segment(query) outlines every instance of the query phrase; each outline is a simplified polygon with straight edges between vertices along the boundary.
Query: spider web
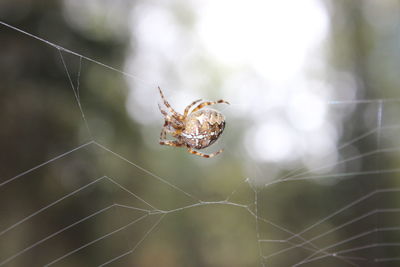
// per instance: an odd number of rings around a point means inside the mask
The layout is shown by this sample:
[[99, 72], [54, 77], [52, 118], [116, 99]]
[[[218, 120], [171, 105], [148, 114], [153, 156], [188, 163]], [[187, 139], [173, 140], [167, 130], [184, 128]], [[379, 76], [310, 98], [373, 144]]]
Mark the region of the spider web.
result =
[[[23, 266], [31, 264], [45, 266], [107, 265], [126, 266], [136, 265], [141, 266], [172, 266], [178, 262], [185, 266], [195, 262], [200, 266], [391, 266], [399, 263], [399, 211], [398, 200], [400, 189], [397, 176], [400, 170], [396, 163], [384, 159], [389, 155], [399, 153], [399, 144], [393, 143], [393, 136], [398, 136], [400, 127], [398, 120], [385, 121], [385, 112], [393, 112], [399, 104], [400, 99], [384, 99], [337, 101], [329, 103], [330, 108], [339, 110], [352, 105], [361, 110], [373, 110], [376, 123], [372, 129], [366, 129], [337, 147], [344, 157], [335, 163], [322, 165], [310, 170], [299, 168], [262, 185], [255, 182], [268, 175], [263, 165], [253, 162], [252, 175], [246, 178], [232, 170], [232, 177], [218, 177], [218, 168], [232, 168], [228, 162], [206, 163], [189, 172], [179, 172], [179, 165], [174, 173], [166, 172], [161, 159], [177, 151], [154, 152], [154, 162], [160, 162], [151, 167], [141, 161], [142, 156], [131, 153], [125, 148], [115, 147], [102, 136], [92, 122], [97, 117], [86, 113], [82, 100], [82, 87], [81, 74], [95, 66], [129, 77], [155, 88], [153, 84], [142, 80], [138, 77], [65, 48], [0, 21], [2, 26], [13, 30], [16, 35], [21, 33], [49, 45], [58, 58], [71, 94], [71, 109], [75, 110], [74, 122], [81, 121], [85, 130], [86, 141], [55, 152], [45, 161], [16, 169], [14, 175], [2, 178], [0, 188], [2, 199], [0, 229], [0, 266]], [[376, 136], [376, 146], [352, 156], [352, 147]], [[207, 190], [197, 190], [191, 185], [208, 172], [216, 173], [205, 181], [210, 184]], [[361, 159], [369, 164], [352, 171], [343, 166]], [[325, 174], [324, 170], [333, 168], [334, 171]], [[221, 192], [209, 189], [223, 188]], [[224, 182], [230, 186], [221, 187]], [[26, 151], [34, 155], [36, 151]], [[197, 187], [205, 186], [198, 182]]]

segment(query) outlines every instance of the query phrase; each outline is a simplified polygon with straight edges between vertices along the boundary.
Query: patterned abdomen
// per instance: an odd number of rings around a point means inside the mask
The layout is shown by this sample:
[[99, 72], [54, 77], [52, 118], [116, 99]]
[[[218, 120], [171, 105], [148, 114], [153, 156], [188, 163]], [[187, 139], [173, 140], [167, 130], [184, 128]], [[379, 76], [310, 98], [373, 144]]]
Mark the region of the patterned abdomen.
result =
[[181, 137], [187, 145], [188, 144], [191, 148], [202, 149], [207, 147], [214, 143], [222, 133], [224, 129], [225, 125], [225, 119], [223, 115], [219, 112], [215, 110], [211, 109], [205, 109], [203, 110], [199, 110], [189, 115], [186, 120], [185, 124], [186, 126], [181, 135]]

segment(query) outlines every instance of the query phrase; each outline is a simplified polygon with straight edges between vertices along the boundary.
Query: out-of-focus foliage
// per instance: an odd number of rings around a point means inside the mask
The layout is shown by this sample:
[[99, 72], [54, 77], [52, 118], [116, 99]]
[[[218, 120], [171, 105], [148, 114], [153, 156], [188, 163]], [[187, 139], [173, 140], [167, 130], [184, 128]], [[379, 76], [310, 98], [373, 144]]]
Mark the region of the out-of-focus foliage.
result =
[[[304, 244], [289, 253], [266, 259], [262, 258], [288, 245], [258, 241], [265, 239], [283, 240], [292, 236], [274, 224], [297, 233], [355, 200], [381, 188], [394, 188], [399, 185], [397, 173], [378, 173], [347, 179], [355, 172], [396, 169], [399, 163], [398, 153], [377, 153], [343, 164], [338, 168], [339, 178], [320, 183], [312, 181], [285, 182], [264, 188], [252, 184], [252, 177], [245, 181], [249, 173], [268, 181], [269, 163], [255, 161], [240, 144], [245, 130], [253, 126], [243, 119], [229, 120], [223, 143], [227, 151], [213, 161], [195, 158], [183, 150], [157, 146], [160, 125], [136, 123], [125, 108], [129, 91], [126, 75], [57, 49], [7, 27], [0, 27], [0, 263], [7, 259], [10, 266], [39, 266], [49, 263], [71, 251], [79, 250], [56, 263], [62, 266], [97, 266], [134, 249], [134, 252], [113, 263], [118, 266], [259, 266], [262, 261], [269, 266], [291, 266], [311, 254]], [[398, 72], [400, 61], [399, 43], [400, 7], [397, 1], [343, 1], [324, 1], [330, 16], [330, 30], [326, 44], [327, 55], [326, 80], [342, 96], [346, 95], [346, 86], [356, 87], [357, 99], [398, 99], [400, 82]], [[129, 44], [135, 43], [136, 36], [131, 36], [128, 27], [107, 27], [113, 17], [89, 7], [93, 14], [87, 19], [83, 9], [74, 17], [69, 10], [75, 1], [23, 1], [3, 0], [0, 4], [0, 20], [73, 51], [122, 70], [128, 54]], [[344, 143], [377, 128], [399, 124], [399, 102], [379, 101], [360, 103], [345, 106], [331, 106], [332, 121], [341, 115], [346, 119], [338, 131]], [[367, 200], [353, 207], [340, 217], [334, 217], [302, 236], [308, 240], [372, 210], [395, 208], [399, 196], [384, 194]], [[357, 224], [352, 224], [314, 243], [318, 247], [325, 247], [371, 229], [398, 226], [399, 216], [395, 214], [371, 216]], [[341, 160], [389, 147], [396, 147], [396, 136], [377, 131], [340, 152]], [[210, 202], [166, 214], [151, 234], [146, 235], [161, 216], [149, 216], [135, 224], [129, 224], [143, 215], [141, 211], [113, 206], [117, 204], [146, 209], [175, 210], [196, 203], [199, 199]], [[389, 266], [374, 262], [374, 258], [396, 256], [397, 248], [383, 248], [359, 251], [351, 256], [363, 257], [362, 266]], [[359, 245], [399, 240], [398, 232], [372, 234], [359, 241]], [[118, 25], [129, 24], [127, 12], [138, 4], [117, 1], [122, 13], [118, 18]], [[332, 256], [306, 266], [345, 266], [344, 262]], [[190, 29], [196, 18], [184, 17], [179, 5], [170, 7], [182, 20], [175, 21]], [[97, 179], [101, 180], [46, 209], [40, 209]], [[224, 73], [217, 73], [205, 90], [212, 91], [224, 78]], [[233, 192], [228, 201], [248, 206], [248, 210], [240, 206], [211, 203], [224, 200]], [[144, 105], [157, 106], [157, 100], [149, 96]], [[55, 157], [82, 145], [86, 146], [60, 158]], [[52, 162], [25, 174], [24, 172], [49, 160]], [[69, 228], [50, 238], [46, 238], [65, 227]], [[103, 209], [108, 209], [97, 216], [87, 217]], [[79, 80], [79, 92], [72, 89], [68, 74], [76, 90]], [[113, 4], [107, 2], [105, 10], [112, 10]], [[346, 243], [341, 250], [358, 245]], [[300, 239], [293, 238], [293, 244], [303, 243]], [[80, 111], [78, 103], [82, 104], [85, 120]], [[84, 222], [73, 225], [83, 218], [88, 218]], [[148, 86], [148, 90], [156, 91], [156, 87]], [[106, 148], [89, 142], [94, 140]], [[169, 71], [168, 64], [164, 64], [165, 72]], [[101, 237], [101, 241], [86, 245]], [[31, 213], [36, 215], [24, 221]], [[31, 249], [38, 240], [44, 240]], [[67, 72], [61, 60], [66, 62]], [[146, 81], [155, 84], [159, 81]]]

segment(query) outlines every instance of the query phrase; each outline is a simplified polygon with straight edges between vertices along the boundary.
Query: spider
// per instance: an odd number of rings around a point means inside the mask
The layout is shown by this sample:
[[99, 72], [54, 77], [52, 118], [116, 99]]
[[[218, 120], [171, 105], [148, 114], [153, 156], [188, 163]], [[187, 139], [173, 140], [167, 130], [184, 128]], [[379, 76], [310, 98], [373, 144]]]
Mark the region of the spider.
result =
[[[160, 145], [165, 145], [175, 147], [186, 147], [188, 152], [206, 158], [214, 157], [223, 151], [222, 149], [212, 154], [206, 154], [193, 150], [196, 149], [203, 149], [213, 144], [219, 137], [222, 133], [225, 127], [225, 117], [219, 112], [213, 109], [203, 109], [204, 107], [220, 103], [230, 104], [227, 101], [221, 100], [209, 102], [201, 102], [202, 98], [193, 102], [185, 108], [183, 115], [178, 113], [173, 109], [165, 98], [159, 86], [158, 89], [165, 105], [172, 115], [170, 115], [158, 105], [161, 112], [164, 117], [165, 121], [160, 134]], [[170, 133], [177, 140], [166, 140], [166, 133]], [[190, 111], [191, 108], [198, 103], [199, 103], [194, 109]]]

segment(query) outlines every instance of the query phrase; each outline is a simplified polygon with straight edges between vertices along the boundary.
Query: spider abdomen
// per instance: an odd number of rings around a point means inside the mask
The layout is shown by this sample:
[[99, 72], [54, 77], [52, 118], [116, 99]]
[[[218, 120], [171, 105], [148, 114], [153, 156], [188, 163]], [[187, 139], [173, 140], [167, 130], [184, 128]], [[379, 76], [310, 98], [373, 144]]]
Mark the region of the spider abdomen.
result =
[[225, 119], [223, 115], [219, 112], [215, 110], [211, 109], [203, 109], [190, 114], [187, 118], [185, 124], [185, 129], [182, 131], [181, 136], [182, 141], [192, 148], [198, 149], [202, 149], [207, 147], [214, 143], [219, 137], [222, 133], [225, 127]]

